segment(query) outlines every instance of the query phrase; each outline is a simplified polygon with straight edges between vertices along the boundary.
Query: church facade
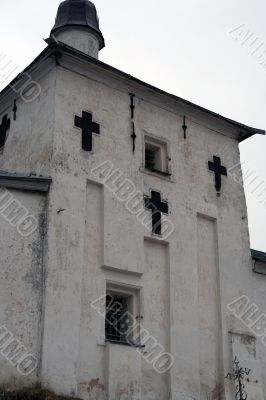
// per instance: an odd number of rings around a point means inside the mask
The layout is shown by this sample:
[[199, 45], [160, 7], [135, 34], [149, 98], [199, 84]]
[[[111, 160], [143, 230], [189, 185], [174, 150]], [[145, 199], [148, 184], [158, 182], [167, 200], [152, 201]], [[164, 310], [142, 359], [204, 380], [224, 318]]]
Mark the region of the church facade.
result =
[[0, 384], [12, 388], [40, 385], [56, 393], [88, 400], [141, 400], [234, 399], [237, 388], [230, 376], [237, 363], [246, 370], [242, 381], [248, 400], [263, 400], [266, 396], [266, 329], [265, 254], [250, 250], [246, 203], [243, 186], [236, 177], [240, 166], [239, 142], [253, 135], [266, 133], [228, 119], [182, 99], [164, 92], [99, 61], [98, 52], [105, 44], [94, 5], [86, 0], [66, 0], [59, 7], [56, 22], [43, 52], [0, 95], [0, 212], [1, 216], [0, 323]]

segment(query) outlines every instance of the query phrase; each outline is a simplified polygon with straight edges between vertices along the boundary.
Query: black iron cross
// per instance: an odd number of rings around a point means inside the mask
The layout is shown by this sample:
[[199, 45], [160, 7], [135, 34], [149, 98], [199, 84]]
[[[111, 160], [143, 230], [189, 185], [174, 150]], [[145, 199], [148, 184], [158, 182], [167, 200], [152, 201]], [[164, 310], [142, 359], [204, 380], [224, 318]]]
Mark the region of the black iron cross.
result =
[[222, 166], [220, 157], [214, 156], [213, 157], [213, 162], [209, 161], [208, 163], [209, 169], [210, 171], [214, 172], [215, 176], [215, 187], [217, 192], [220, 192], [221, 188], [221, 177], [222, 175], [227, 176], [227, 171], [226, 167]]
[[75, 117], [75, 126], [81, 129], [82, 131], [82, 149], [85, 151], [92, 151], [92, 135], [93, 133], [98, 134], [100, 134], [100, 128], [99, 124], [92, 121], [92, 114], [88, 112], [84, 111], [82, 113], [82, 117], [76, 116]]
[[245, 377], [245, 376], [249, 376], [251, 370], [247, 368], [243, 368], [240, 364], [240, 363], [236, 356], [233, 363], [233, 371], [232, 373], [228, 373], [226, 377], [227, 379], [232, 380], [236, 382], [236, 390], [235, 399], [238, 400], [247, 400], [247, 394], [245, 391], [245, 386], [243, 382]]
[[159, 192], [151, 191], [151, 198], [144, 196], [144, 202], [145, 208], [146, 208], [152, 211], [152, 232], [158, 235], [162, 234], [161, 233], [161, 213], [168, 214], [168, 202], [166, 201], [161, 201], [161, 195]]
[[10, 128], [10, 118], [9, 120], [8, 115], [5, 115], [2, 120], [2, 122], [0, 126], [0, 147], [1, 149], [4, 145], [6, 140], [6, 136], [7, 132]]

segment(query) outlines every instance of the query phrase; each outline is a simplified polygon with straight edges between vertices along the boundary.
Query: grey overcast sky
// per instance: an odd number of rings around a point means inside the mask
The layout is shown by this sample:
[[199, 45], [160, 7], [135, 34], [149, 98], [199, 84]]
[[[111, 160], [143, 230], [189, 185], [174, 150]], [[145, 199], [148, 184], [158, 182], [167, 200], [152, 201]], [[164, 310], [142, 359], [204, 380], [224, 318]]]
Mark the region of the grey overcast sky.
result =
[[[144, 0], [127, 1], [123, 0], [95, 0], [100, 20], [100, 25], [106, 41], [106, 47], [100, 54], [100, 59], [151, 84], [231, 118], [257, 128], [266, 129], [266, 0], [182, 0]], [[1, 2], [1, 17], [0, 32], [1, 42], [0, 53], [5, 54], [22, 70], [46, 46], [42, 39], [48, 37], [55, 18], [59, 0], [12, 0]], [[249, 168], [251, 176], [245, 186], [248, 206], [251, 246], [266, 252], [266, 164], [265, 159], [266, 137], [257, 136], [247, 140], [240, 146], [242, 162], [246, 170]]]

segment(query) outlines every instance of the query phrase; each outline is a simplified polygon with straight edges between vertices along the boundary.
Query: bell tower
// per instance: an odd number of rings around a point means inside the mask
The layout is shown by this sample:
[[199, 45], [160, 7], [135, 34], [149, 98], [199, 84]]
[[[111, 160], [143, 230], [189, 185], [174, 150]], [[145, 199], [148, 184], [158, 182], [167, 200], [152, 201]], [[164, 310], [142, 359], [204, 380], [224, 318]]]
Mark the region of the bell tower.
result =
[[98, 58], [98, 54], [101, 49], [104, 48], [105, 44], [104, 38], [99, 27], [99, 21], [96, 8], [93, 3], [88, 0], [64, 0], [59, 6], [54, 27], [51, 31], [50, 37], [54, 38], [58, 41], [68, 45], [92, 57]]

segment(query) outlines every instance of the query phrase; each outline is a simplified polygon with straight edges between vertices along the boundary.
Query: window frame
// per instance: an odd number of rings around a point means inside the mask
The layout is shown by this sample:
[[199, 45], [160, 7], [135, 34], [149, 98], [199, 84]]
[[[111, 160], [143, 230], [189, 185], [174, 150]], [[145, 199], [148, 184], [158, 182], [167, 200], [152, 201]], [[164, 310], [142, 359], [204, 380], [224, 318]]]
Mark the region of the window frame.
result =
[[138, 347], [138, 343], [140, 332], [140, 328], [139, 324], [141, 319], [140, 314], [140, 288], [133, 288], [118, 284], [108, 283], [107, 281], [106, 290], [106, 299], [109, 294], [114, 297], [112, 298], [119, 297], [125, 299], [129, 299], [129, 306], [125, 312], [129, 312], [133, 317], [134, 329], [127, 338], [127, 340], [121, 340], [111, 339], [106, 336], [106, 322], [107, 306], [105, 310], [104, 331], [105, 342], [109, 342], [111, 343], [131, 346]]
[[[144, 171], [153, 173], [168, 177], [172, 175], [171, 173], [170, 166], [171, 157], [169, 155], [169, 146], [167, 141], [162, 138], [156, 137], [150, 134], [145, 133], [143, 139], [143, 169]], [[147, 167], [146, 160], [146, 149], [150, 150], [154, 150], [154, 154], [158, 152], [161, 154], [157, 155], [157, 162], [155, 161], [158, 164], [153, 168]]]

